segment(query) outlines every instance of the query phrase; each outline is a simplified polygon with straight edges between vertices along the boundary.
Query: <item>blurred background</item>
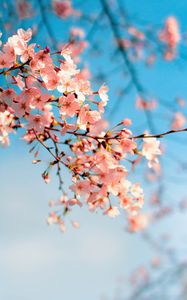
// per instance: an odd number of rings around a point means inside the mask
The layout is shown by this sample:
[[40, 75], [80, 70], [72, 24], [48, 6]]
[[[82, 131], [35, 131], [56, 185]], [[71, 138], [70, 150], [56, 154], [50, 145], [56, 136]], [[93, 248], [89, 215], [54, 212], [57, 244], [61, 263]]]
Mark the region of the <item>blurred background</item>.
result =
[[[0, 298], [5, 300], [74, 299], [104, 300], [113, 299], [119, 300], [132, 299], [144, 300], [187, 299], [187, 254], [186, 215], [187, 199], [186, 184], [187, 152], [186, 132], [178, 134], [170, 135], [162, 139], [163, 156], [161, 160], [161, 172], [152, 172], [145, 166], [138, 167], [138, 173], [131, 175], [132, 179], [140, 181], [145, 191], [145, 199], [144, 214], [151, 220], [143, 232], [129, 233], [125, 221], [126, 216], [122, 215], [113, 220], [98, 214], [92, 214], [85, 209], [75, 209], [69, 218], [78, 220], [82, 226], [76, 230], [69, 225], [67, 233], [62, 234], [56, 226], [48, 227], [46, 221], [49, 212], [48, 201], [59, 197], [58, 184], [54, 176], [48, 186], [41, 178], [42, 166], [37, 168], [32, 163], [32, 155], [27, 153], [29, 149], [19, 134], [12, 136], [10, 148], [0, 148], [0, 194], [1, 206], [0, 229], [1, 242], [0, 251]], [[98, 89], [104, 82], [109, 88], [109, 102], [104, 116], [112, 126], [127, 117], [133, 120], [132, 131], [137, 135], [147, 130], [152, 134], [185, 127], [187, 114], [186, 102], [187, 94], [187, 23], [186, 18], [187, 4], [185, 0], [150, 1], [146, 0], [91, 0], [87, 1], [37, 0], [30, 1], [22, 0], [2, 1], [0, 3], [0, 28], [3, 43], [20, 28], [33, 28], [33, 42], [44, 47], [48, 46], [53, 51], [61, 49], [64, 43], [71, 42], [74, 46], [74, 60], [89, 74], [93, 88]], [[172, 16], [176, 19], [179, 28], [180, 40], [175, 47], [168, 45], [162, 34], [167, 25], [167, 19]], [[63, 181], [68, 181], [66, 172]]]

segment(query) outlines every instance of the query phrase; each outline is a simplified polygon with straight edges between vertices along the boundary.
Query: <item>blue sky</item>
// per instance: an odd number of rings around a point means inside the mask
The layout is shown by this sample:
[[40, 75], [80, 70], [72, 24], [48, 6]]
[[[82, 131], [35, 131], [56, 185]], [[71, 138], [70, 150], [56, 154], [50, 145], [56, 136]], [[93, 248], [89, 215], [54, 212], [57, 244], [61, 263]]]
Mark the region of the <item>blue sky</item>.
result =
[[[48, 211], [47, 200], [57, 196], [56, 183], [46, 186], [40, 178], [39, 172], [31, 163], [26, 150], [16, 153], [16, 160], [13, 154], [13, 150], [7, 150], [0, 168], [1, 184], [1, 222], [0, 275], [1, 281], [0, 294], [3, 299], [48, 299], [60, 297], [67, 299], [83, 299], [88, 297], [92, 299], [99, 299], [102, 294], [111, 295], [115, 287], [117, 278], [128, 273], [131, 268], [142, 262], [141, 255], [149, 256], [149, 249], [144, 249], [144, 244], [138, 236], [125, 234], [123, 217], [116, 220], [110, 220], [101, 216], [89, 213], [85, 210], [75, 211], [82, 227], [78, 230], [72, 229], [69, 223], [67, 234], [62, 235], [56, 227], [48, 227], [45, 221]], [[130, 262], [129, 253], [134, 257]], [[1, 158], [3, 155], [3, 150], [1, 150]]]
[[[80, 300], [87, 299], [91, 300], [112, 298], [119, 276], [125, 277], [124, 290], [129, 290], [129, 284], [127, 278], [131, 270], [144, 263], [149, 261], [155, 253], [142, 239], [140, 234], [129, 235], [124, 229], [124, 215], [112, 221], [100, 215], [91, 214], [85, 209], [75, 211], [72, 215], [72, 219], [75, 218], [82, 224], [79, 230], [72, 229], [69, 223], [67, 233], [63, 236], [56, 227], [47, 227], [46, 218], [49, 211], [48, 200], [57, 199], [59, 195], [57, 183], [53, 177], [51, 184], [47, 185], [42, 181], [39, 168], [31, 164], [32, 157], [28, 152], [28, 147], [22, 142], [19, 135], [12, 138], [11, 146], [7, 149], [0, 149], [0, 199], [1, 203], [0, 226], [1, 243], [0, 248], [0, 298], [4, 300], [48, 300], [55, 299]], [[186, 83], [186, 66], [182, 60], [178, 58], [177, 63], [165, 63], [159, 60], [151, 71], [146, 69], [139, 63], [137, 67], [140, 77], [154, 96], [160, 96], [173, 105], [173, 96], [179, 95], [185, 98], [187, 94]], [[183, 33], [187, 28], [186, 16], [187, 4], [185, 0], [150, 1], [146, 0], [128, 0], [123, 2], [131, 14], [137, 14], [141, 19], [145, 19], [156, 24], [161, 24], [168, 15], [177, 15]], [[165, 201], [174, 203], [181, 197], [186, 195], [185, 182], [186, 178], [184, 174], [175, 177], [178, 167], [171, 155], [177, 156], [181, 161], [185, 161], [184, 154], [186, 150], [185, 133], [177, 137], [171, 137], [167, 139], [168, 156], [164, 160], [166, 177], [165, 183], [170, 191], [166, 193]], [[103, 34], [102, 30], [97, 33], [97, 37], [102, 41], [106, 55], [92, 57], [87, 54], [84, 56], [94, 74], [103, 71], [113, 70], [114, 62], [117, 58], [113, 56], [110, 63], [112, 52], [107, 42], [112, 38], [109, 28]], [[110, 114], [110, 123], [115, 123], [128, 116], [134, 120], [134, 127], [139, 133], [146, 129], [144, 115], [134, 109], [134, 93], [131, 93], [125, 101], [120, 104], [114, 114]], [[161, 231], [167, 232], [174, 223], [178, 223], [173, 231], [174, 244], [186, 239], [185, 232], [180, 228], [186, 228], [185, 215], [177, 214], [160, 224], [158, 228], [153, 227], [154, 234]], [[64, 21], [50, 15], [50, 22], [58, 40], [65, 40], [72, 20]], [[107, 82], [110, 89], [110, 99], [108, 115], [116, 100], [119, 80], [123, 86], [123, 78], [120, 72], [112, 75]], [[159, 107], [154, 121], [159, 132], [168, 129], [171, 117], [170, 112]], [[99, 1], [75, 1], [76, 8], [83, 8], [86, 14], [99, 11], [100, 7]], [[28, 20], [16, 25], [19, 29], [21, 25], [25, 28], [39, 22], [39, 18], [37, 14], [32, 21]], [[41, 28], [38, 39], [45, 46], [47, 37], [46, 28]], [[74, 20], [74, 25], [83, 26], [88, 33], [90, 25], [83, 21]], [[145, 192], [149, 193], [150, 187], [144, 182]], [[137, 178], [142, 179], [141, 168]], [[5, 13], [1, 5], [1, 15]], [[9, 5], [13, 1], [7, 1]]]

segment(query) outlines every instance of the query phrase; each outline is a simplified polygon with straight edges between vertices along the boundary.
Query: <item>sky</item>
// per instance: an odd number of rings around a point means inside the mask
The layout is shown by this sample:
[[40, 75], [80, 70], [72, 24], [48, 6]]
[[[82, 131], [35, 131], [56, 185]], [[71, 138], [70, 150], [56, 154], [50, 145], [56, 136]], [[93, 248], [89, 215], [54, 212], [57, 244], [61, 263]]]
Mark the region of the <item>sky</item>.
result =
[[[70, 218], [78, 220], [82, 226], [77, 230], [73, 229], [69, 223], [67, 233], [61, 234], [56, 226], [50, 227], [45, 223], [49, 210], [48, 201], [59, 197], [58, 185], [54, 177], [48, 186], [41, 180], [41, 169], [32, 164], [32, 155], [28, 153], [29, 148], [24, 143], [19, 135], [12, 137], [10, 148], [0, 148], [0, 200], [1, 204], [0, 221], [0, 299], [7, 300], [49, 300], [53, 299], [80, 300], [86, 299], [93, 300], [112, 299], [115, 294], [116, 288], [121, 280], [125, 293], [130, 289], [128, 278], [129, 274], [138, 266], [150, 261], [155, 253], [151, 247], [145, 243], [140, 234], [130, 234], [126, 232], [123, 214], [117, 219], [112, 220], [99, 214], [91, 214], [85, 209], [77, 209]], [[176, 63], [169, 64], [158, 61], [154, 69], [150, 70], [145, 69], [141, 64], [137, 65], [142, 81], [148, 85], [150, 91], [155, 91], [154, 96], [161, 96], [173, 105], [173, 95], [187, 96], [186, 81], [186, 67], [183, 61], [179, 59]], [[130, 13], [155, 24], [161, 24], [168, 15], [177, 15], [183, 33], [187, 28], [186, 16], [187, 6], [186, 0], [167, 0], [163, 1], [135, 0], [122, 1]], [[166, 203], [186, 195], [185, 181], [186, 177], [178, 171], [173, 156], [185, 161], [186, 146], [185, 135], [169, 138], [166, 147], [169, 156], [164, 161], [167, 178], [165, 182], [169, 190], [165, 198]], [[129, 95], [130, 104], [126, 105], [120, 104], [115, 112], [110, 112], [115, 102], [119, 79], [122, 86], [124, 79], [120, 73], [115, 73], [107, 80], [110, 90], [110, 101], [106, 116], [112, 124], [128, 116], [134, 120], [134, 128], [138, 133], [145, 130], [145, 120], [141, 112], [134, 110], [134, 94]], [[103, 31], [97, 33], [97, 38], [106, 41], [102, 44], [107, 55], [96, 55], [92, 57], [85, 53], [85, 58], [94, 74], [101, 72], [112, 70], [117, 59], [108, 46], [108, 40], [112, 38], [108, 28], [103, 36]], [[183, 229], [186, 225], [185, 214], [177, 214], [160, 224], [159, 228], [153, 228], [154, 233], [170, 231], [171, 226], [175, 223], [175, 229], [173, 229], [173, 239], [176, 244], [187, 238]], [[66, 39], [71, 20], [65, 22], [50, 15], [50, 21], [58, 41]], [[168, 128], [170, 115], [160, 107], [154, 120], [158, 130], [164, 130]], [[75, 1], [74, 7], [84, 9], [86, 15], [100, 10], [99, 1]], [[39, 22], [39, 18], [37, 14], [33, 19], [16, 23], [17, 29], [21, 26], [25, 28]], [[39, 37], [40, 42], [45, 46], [47, 37], [46, 29], [41, 26]], [[88, 32], [91, 25], [82, 20], [73, 22], [81, 26]], [[6, 14], [2, 6], [3, 0], [0, 7], [2, 17]], [[145, 191], [149, 192], [150, 187], [144, 183]], [[137, 178], [142, 178], [142, 173], [140, 169]], [[3, 1], [12, 6], [12, 1]], [[68, 175], [64, 173], [64, 181]], [[45, 5], [50, 2], [46, 0]], [[108, 63], [111, 58], [111, 65]], [[178, 173], [178, 177], [174, 176]]]
[[[90, 299], [99, 299], [103, 295], [110, 295], [115, 288], [118, 277], [128, 273], [131, 268], [142, 262], [138, 255], [150, 254], [148, 249], [144, 250], [143, 243], [138, 235], [133, 237], [125, 233], [123, 220], [119, 219], [114, 221], [99, 215], [91, 214], [84, 210], [76, 213], [81, 225], [79, 230], [72, 229], [69, 224], [67, 234], [62, 235], [56, 227], [47, 227], [46, 220], [48, 211], [47, 200], [57, 195], [56, 184], [51, 183], [50, 186], [46, 186], [41, 179], [39, 171], [32, 165], [26, 149], [16, 153], [16, 160], [13, 154], [13, 150], [8, 148], [5, 155], [1, 149], [1, 157], [5, 157], [1, 163], [0, 173], [1, 179], [1, 220], [0, 233], [1, 237], [0, 258], [0, 276], [1, 280], [0, 291], [1, 298], [9, 300], [16, 299], [49, 299], [53, 298], [72, 299], [83, 299], [89, 296]], [[129, 262], [129, 253], [134, 256], [133, 261]]]

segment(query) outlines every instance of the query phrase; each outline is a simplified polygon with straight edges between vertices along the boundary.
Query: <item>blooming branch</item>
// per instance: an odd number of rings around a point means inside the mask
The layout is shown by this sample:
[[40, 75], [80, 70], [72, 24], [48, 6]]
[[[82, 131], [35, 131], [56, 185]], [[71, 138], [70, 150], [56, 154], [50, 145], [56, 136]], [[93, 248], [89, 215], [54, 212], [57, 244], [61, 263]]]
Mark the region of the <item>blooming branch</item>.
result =
[[[48, 223], [58, 223], [63, 231], [65, 230], [63, 216], [76, 205], [81, 206], [86, 203], [90, 211], [102, 210], [105, 215], [112, 217], [119, 215], [121, 209], [132, 215], [137, 215], [144, 202], [144, 193], [139, 183], [133, 183], [128, 180], [129, 170], [124, 164], [130, 155], [135, 166], [144, 156], [148, 161], [149, 167], [153, 168], [159, 164], [157, 156], [161, 154], [159, 143], [155, 137], [161, 137], [161, 135], [150, 136], [146, 134], [134, 136], [128, 128], [132, 122], [126, 118], [109, 131], [107, 122], [103, 118], [103, 112], [108, 100], [107, 87], [103, 86], [96, 91], [92, 91], [90, 82], [72, 60], [70, 48], [66, 44], [59, 53], [50, 54], [49, 48], [35, 50], [35, 45], [28, 43], [32, 36], [32, 31], [19, 29], [17, 33], [8, 39], [7, 43], [2, 46], [0, 61], [1, 74], [9, 83], [9, 88], [1, 88], [0, 93], [0, 142], [4, 145], [9, 145], [9, 134], [21, 128], [25, 130], [24, 138], [32, 147], [30, 152], [35, 151], [33, 163], [38, 164], [42, 160], [38, 158], [42, 148], [48, 151], [50, 159], [47, 169], [41, 175], [47, 184], [50, 180], [50, 174], [52, 169], [56, 168], [62, 195], [58, 202], [50, 202], [52, 206], [61, 205], [63, 209], [51, 212]], [[69, 187], [63, 187], [62, 172], [64, 168], [68, 169], [72, 183]], [[139, 137], [143, 139], [143, 144], [140, 149], [136, 141]], [[147, 137], [151, 137], [148, 142]]]

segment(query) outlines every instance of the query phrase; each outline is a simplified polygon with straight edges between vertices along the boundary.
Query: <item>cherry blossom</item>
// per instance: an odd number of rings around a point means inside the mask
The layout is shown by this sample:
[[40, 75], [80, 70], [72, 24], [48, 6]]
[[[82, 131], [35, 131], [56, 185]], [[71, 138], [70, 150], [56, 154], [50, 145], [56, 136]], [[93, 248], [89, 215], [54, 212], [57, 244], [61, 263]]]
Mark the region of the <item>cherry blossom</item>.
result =
[[145, 110], [154, 110], [157, 106], [157, 101], [153, 99], [154, 100], [151, 100], [147, 101], [139, 97], [137, 97], [136, 102], [136, 106], [138, 109]]
[[178, 112], [177, 113], [176, 112], [172, 121], [172, 126], [171, 124], [172, 129], [176, 130], [179, 129], [183, 128], [183, 126], [184, 126], [186, 122], [186, 118], [185, 117], [182, 113]]
[[171, 16], [167, 18], [167, 19], [165, 22], [165, 27], [160, 32], [159, 36], [162, 41], [166, 43], [167, 47], [167, 48], [165, 51], [165, 57], [167, 60], [171, 60], [176, 54], [176, 47], [180, 40], [180, 36], [179, 27], [178, 23], [175, 17]]
[[54, 12], [56, 13], [56, 15], [63, 19], [68, 17], [72, 15], [79, 15], [78, 11], [74, 10], [71, 5], [71, 1], [69, 0], [53, 0], [52, 4]]
[[[140, 218], [140, 211], [144, 202], [144, 192], [139, 182], [134, 183], [129, 180], [130, 169], [125, 163], [129, 156], [134, 157], [135, 165], [140, 162], [143, 155], [148, 161], [149, 168], [159, 163], [157, 157], [161, 154], [159, 141], [145, 134], [133, 137], [133, 132], [126, 127], [131, 126], [131, 121], [127, 117], [111, 129], [103, 117], [104, 109], [108, 100], [108, 86], [102, 85], [97, 91], [93, 91], [88, 76], [83, 76], [82, 71], [77, 68], [72, 49], [69, 45], [63, 45], [62, 51], [52, 54], [47, 46], [43, 49], [30, 43], [32, 36], [31, 29], [26, 30], [20, 29], [2, 46], [2, 52], [0, 58], [1, 76], [6, 75], [10, 83], [10, 88], [2, 87], [0, 91], [0, 143], [5, 146], [9, 144], [9, 133], [15, 133], [20, 127], [24, 133], [23, 138], [31, 147], [30, 152], [34, 152], [33, 164], [42, 163], [41, 153], [46, 150], [49, 155], [49, 162], [47, 168], [42, 172], [42, 177], [46, 183], [50, 183], [51, 171], [56, 168], [60, 188], [62, 193], [59, 200], [50, 202], [52, 210], [48, 219], [48, 224], [58, 224], [63, 233], [66, 229], [64, 218], [75, 206], [81, 207], [86, 204], [90, 211], [102, 211], [106, 215], [112, 218], [117, 217], [123, 210], [129, 215], [130, 227], [133, 231], [143, 228], [146, 219]], [[63, 185], [62, 174], [66, 168], [72, 182], [69, 187]], [[77, 221], [72, 221], [72, 225], [78, 229], [79, 225]], [[137, 142], [140, 137], [144, 144], [140, 146]], [[76, 35], [81, 32], [75, 31]]]
[[130, 232], [135, 232], [140, 230], [145, 229], [149, 221], [149, 219], [147, 215], [140, 214], [133, 216], [134, 215], [129, 216], [129, 228], [128, 228]]
[[158, 163], [158, 161], [157, 156], [161, 154], [161, 150], [159, 149], [160, 143], [156, 138], [150, 138], [146, 139], [147, 138], [143, 139], [144, 143], [142, 150], [142, 155], [146, 157], [148, 159], [149, 163], [149, 167], [151, 167], [154, 162], [157, 163]]

